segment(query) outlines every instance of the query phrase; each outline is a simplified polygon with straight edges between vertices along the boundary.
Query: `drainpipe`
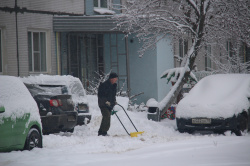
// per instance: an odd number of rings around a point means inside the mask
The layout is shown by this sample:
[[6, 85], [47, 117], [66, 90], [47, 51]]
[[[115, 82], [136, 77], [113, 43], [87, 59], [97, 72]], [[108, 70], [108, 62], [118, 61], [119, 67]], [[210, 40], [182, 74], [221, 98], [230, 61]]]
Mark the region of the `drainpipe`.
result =
[[126, 35], [125, 40], [126, 44], [125, 42], [126, 46], [126, 66], [127, 72], [126, 70], [127, 74], [127, 82], [128, 88], [127, 86], [128, 90], [128, 94], [129, 98], [131, 94], [130, 93], [131, 89], [130, 88], [130, 68], [129, 64], [130, 66], [129, 59], [129, 51], [128, 42], [128, 38]]
[[17, 70], [18, 74], [17, 72], [18, 76], [20, 76], [19, 65], [19, 54], [18, 39], [18, 30], [17, 15], [17, 0], [15, 0], [15, 13], [16, 27], [16, 44], [17, 58]]

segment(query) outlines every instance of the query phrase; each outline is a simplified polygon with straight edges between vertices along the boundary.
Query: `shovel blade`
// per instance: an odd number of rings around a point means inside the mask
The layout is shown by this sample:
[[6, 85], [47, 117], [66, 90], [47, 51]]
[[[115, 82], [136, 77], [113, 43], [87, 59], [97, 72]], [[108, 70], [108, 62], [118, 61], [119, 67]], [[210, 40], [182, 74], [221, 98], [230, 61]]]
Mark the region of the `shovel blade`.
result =
[[138, 134], [141, 134], [145, 132], [143, 131], [141, 132], [136, 132], [130, 133], [130, 136], [133, 137], [137, 137]]

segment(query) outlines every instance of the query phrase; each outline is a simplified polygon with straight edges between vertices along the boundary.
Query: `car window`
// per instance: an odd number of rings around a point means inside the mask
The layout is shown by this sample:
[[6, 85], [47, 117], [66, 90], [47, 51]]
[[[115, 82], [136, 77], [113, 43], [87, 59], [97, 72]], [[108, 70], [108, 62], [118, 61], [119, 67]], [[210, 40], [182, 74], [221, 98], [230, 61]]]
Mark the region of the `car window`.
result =
[[57, 85], [39, 85], [39, 87], [45, 91], [47, 92], [45, 93], [60, 94], [67, 94], [66, 90], [65, 89], [66, 87], [65, 86]]
[[85, 96], [85, 94], [84, 90], [82, 86], [79, 82], [72, 82], [69, 86], [69, 88], [71, 92], [72, 95]]
[[34, 96], [38, 94], [44, 93], [46, 91], [42, 89], [37, 85], [27, 84], [24, 85], [28, 88], [28, 89], [32, 96]]
[[47, 93], [56, 94], [67, 94], [67, 88], [65, 86], [59, 85], [43, 85], [29, 84], [25, 84], [26, 86], [29, 90], [33, 97], [34, 96], [40, 94], [46, 94], [44, 93], [49, 94]]

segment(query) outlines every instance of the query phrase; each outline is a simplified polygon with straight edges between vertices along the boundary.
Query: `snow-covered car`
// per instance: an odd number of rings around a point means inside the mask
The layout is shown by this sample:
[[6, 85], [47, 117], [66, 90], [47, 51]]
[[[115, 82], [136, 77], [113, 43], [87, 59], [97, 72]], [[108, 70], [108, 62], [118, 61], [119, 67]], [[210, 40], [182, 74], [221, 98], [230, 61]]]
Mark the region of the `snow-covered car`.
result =
[[75, 110], [78, 112], [77, 125], [82, 125], [90, 122], [91, 118], [91, 115], [89, 111], [89, 105], [86, 94], [85, 90], [79, 78], [74, 77], [69, 75], [59, 76], [61, 75], [47, 75], [39, 74], [41, 75], [34, 76], [30, 76], [21, 78], [24, 83], [40, 85], [45, 86], [51, 86], [61, 88], [62, 86], [62, 94], [67, 94], [71, 95], [75, 106]]
[[199, 81], [191, 90], [179, 103], [176, 109], [176, 117], [177, 127], [180, 132], [187, 132], [191, 133], [195, 131], [210, 131], [218, 133], [222, 133], [228, 130], [230, 130], [237, 135], [241, 135], [243, 131], [250, 129], [250, 74], [218, 74], [214, 75], [208, 76]]
[[36, 147], [42, 148], [42, 126], [37, 105], [33, 98], [23, 83], [19, 78], [12, 76], [0, 76], [0, 152], [5, 152], [15, 150], [30, 150]]
[[41, 118], [43, 130], [42, 129], [43, 134], [46, 134], [62, 132], [73, 132], [75, 127], [77, 123], [77, 118], [78, 114], [77, 113], [74, 109], [74, 103], [73, 103], [71, 95], [65, 94], [61, 94], [64, 89], [63, 85], [62, 87], [60, 87], [51, 85], [25, 84], [26, 86], [35, 100], [38, 106]]

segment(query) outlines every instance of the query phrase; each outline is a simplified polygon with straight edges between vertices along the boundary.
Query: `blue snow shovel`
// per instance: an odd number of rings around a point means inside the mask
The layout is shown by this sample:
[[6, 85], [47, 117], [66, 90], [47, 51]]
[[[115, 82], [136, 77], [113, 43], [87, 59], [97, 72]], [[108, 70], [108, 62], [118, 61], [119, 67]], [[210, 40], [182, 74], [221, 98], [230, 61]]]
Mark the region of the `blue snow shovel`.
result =
[[137, 137], [138, 133], [139, 134], [145, 133], [143, 132], [145, 131], [139, 132], [132, 121], [127, 113], [123, 107], [122, 105], [121, 107], [121, 105], [117, 103], [117, 105], [119, 105], [124, 111], [132, 124], [137, 132], [133, 132], [129, 134], [129, 133], [125, 127], [116, 113], [117, 111], [112, 112], [116, 115], [116, 116], [125, 130], [129, 136], [130, 135], [132, 137]]

